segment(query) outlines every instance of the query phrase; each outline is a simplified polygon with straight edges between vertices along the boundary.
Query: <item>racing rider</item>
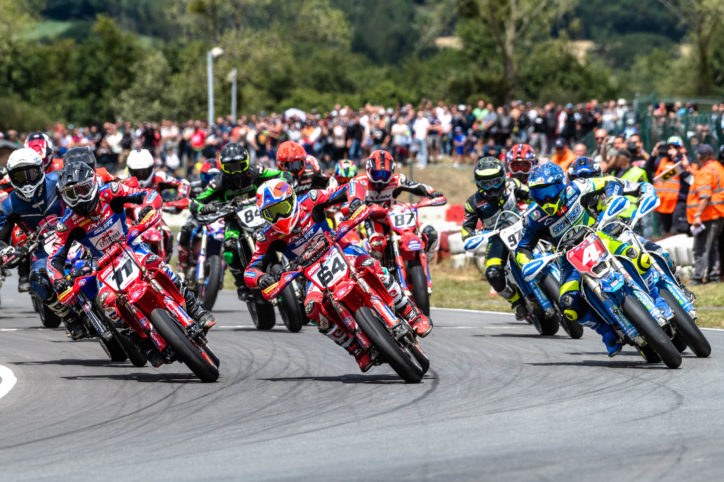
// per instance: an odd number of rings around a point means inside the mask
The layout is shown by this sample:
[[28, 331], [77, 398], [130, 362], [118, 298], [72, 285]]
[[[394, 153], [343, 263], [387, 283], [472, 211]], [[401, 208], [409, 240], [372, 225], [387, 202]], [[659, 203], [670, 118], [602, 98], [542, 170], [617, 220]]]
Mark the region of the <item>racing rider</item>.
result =
[[[365, 203], [388, 206], [403, 192], [408, 192], [419, 196], [432, 198], [444, 195], [425, 184], [412, 182], [402, 174], [395, 174], [395, 163], [391, 154], [383, 149], [372, 152], [367, 161], [366, 174], [357, 176], [354, 180], [363, 186], [366, 190]], [[428, 259], [432, 259], [438, 239], [438, 233], [432, 225], [425, 225], [421, 230], [425, 244]], [[378, 223], [367, 220], [365, 224], [371, 249], [384, 244], [375, 240], [375, 238], [384, 237], [383, 227]]]
[[[42, 157], [34, 150], [29, 148], [21, 148], [13, 152], [8, 159], [7, 170], [13, 189], [9, 196], [1, 204], [0, 222], [3, 226], [0, 230], [0, 240], [7, 243], [10, 239], [13, 228], [17, 225], [27, 234], [35, 233], [43, 222], [54, 224], [62, 217], [64, 210], [56, 190], [58, 177], [56, 172], [45, 174]], [[85, 334], [81, 322], [70, 317], [70, 310], [59, 303], [48, 278], [47, 263], [48, 254], [46, 253], [44, 243], [40, 243], [33, 254], [34, 258], [29, 271], [30, 289], [46, 306], [64, 322], [72, 339], [79, 339]], [[9, 269], [27, 259], [29, 253], [22, 247], [8, 246], [1, 251], [3, 265]]]
[[[246, 148], [236, 142], [230, 142], [221, 150], [219, 160], [221, 175], [212, 179], [204, 192], [191, 202], [190, 208], [191, 214], [208, 214], [216, 211], [219, 204], [239, 198], [244, 199], [253, 198], [256, 194], [257, 188], [264, 182], [268, 180], [287, 176], [283, 171], [266, 169], [257, 163], [250, 165], [249, 156]], [[234, 279], [239, 299], [245, 300], [250, 293], [244, 281], [244, 268], [236, 247], [238, 239], [241, 233], [241, 227], [236, 219], [227, 219], [225, 227], [224, 252], [223, 257]], [[179, 270], [184, 273], [187, 271], [190, 248], [190, 238], [194, 225], [187, 223], [183, 228], [179, 236]]]
[[[73, 241], [78, 241], [90, 250], [94, 258], [102, 256], [103, 250], [109, 246], [111, 241], [125, 241], [128, 233], [124, 204], [145, 205], [138, 217], [141, 219], [152, 210], [160, 208], [162, 203], [160, 196], [156, 191], [135, 188], [116, 182], [100, 185], [94, 171], [85, 163], [74, 161], [66, 164], [60, 173], [57, 187], [61, 198], [68, 208], [56, 228], [59, 239], [59, 243], [47, 263], [49, 273], [57, 292], [61, 293], [72, 286], [72, 281], [64, 278], [65, 263]], [[186, 312], [207, 331], [216, 323], [214, 317], [197, 302], [194, 295], [163, 261], [160, 257], [152, 253], [144, 243], [134, 242], [131, 247], [134, 252], [143, 256], [143, 265], [151, 267], [162, 267], [171, 279], [179, 288], [185, 299]]]
[[516, 179], [522, 184], [527, 184], [529, 174], [532, 168], [538, 164], [538, 160], [532, 147], [527, 144], [515, 144], [506, 154], [506, 160], [509, 176]]
[[[257, 246], [245, 274], [248, 287], [266, 289], [277, 281], [265, 271], [276, 252], [283, 252], [288, 259], [293, 260], [305, 252], [321, 232], [332, 232], [325, 219], [324, 210], [332, 205], [349, 201], [349, 210], [353, 217], [365, 204], [360, 200], [364, 195], [364, 189], [354, 182], [341, 187], [324, 190], [313, 190], [298, 199], [290, 185], [281, 180], [273, 180], [262, 185], [257, 192], [257, 206], [269, 225], [256, 233]], [[408, 322], [420, 337], [424, 337], [432, 330], [432, 323], [402, 291], [399, 285], [377, 261], [360, 248], [346, 243], [343, 239], [340, 243], [350, 261], [357, 270], [371, 269], [381, 280], [394, 299], [396, 313]], [[363, 373], [371, 367], [370, 355], [362, 350], [353, 334], [331, 322], [322, 305], [322, 293], [314, 284], [308, 283], [305, 301], [305, 312], [308, 318], [317, 324], [320, 331], [328, 336], [354, 356]]]
[[330, 182], [331, 176], [322, 173], [320, 165], [317, 159], [313, 155], [308, 155], [302, 145], [293, 141], [286, 141], [281, 143], [277, 151], [276, 159], [278, 168], [283, 171], [288, 173], [292, 180], [291, 184], [298, 196], [305, 194], [312, 189], [324, 189], [331, 187]]
[[[463, 240], [475, 234], [476, 228], [480, 220], [484, 229], [489, 230], [495, 229], [499, 214], [503, 211], [509, 211], [518, 212], [517, 206], [530, 200], [527, 187], [516, 177], [506, 178], [506, 173], [502, 162], [493, 157], [484, 157], [477, 162], [474, 172], [474, 180], [478, 190], [468, 198], [465, 204], [465, 215], [461, 231]], [[485, 255], [485, 276], [496, 292], [510, 302], [518, 320], [524, 319], [526, 315], [525, 305], [516, 288], [507, 283], [505, 273], [505, 264], [508, 258], [508, 250], [500, 237], [495, 236], [488, 243]], [[512, 223], [508, 221], [504, 226]]]
[[[534, 168], [531, 172], [528, 184], [531, 198], [536, 202], [526, 213], [523, 232], [516, 253], [516, 260], [522, 267], [532, 259], [532, 251], [540, 239], [545, 239], [555, 245], [569, 228], [579, 225], [593, 225], [598, 221], [590, 215], [583, 203], [587, 203], [586, 198], [594, 200], [604, 194], [607, 200], [614, 196], [624, 194], [624, 183], [614, 178], [599, 178], [579, 179], [568, 183], [561, 167], [552, 163], [545, 163]], [[561, 258], [561, 277], [560, 304], [567, 319], [576, 321], [595, 330], [601, 336], [610, 356], [616, 355], [622, 348], [612, 328], [593, 314], [582, 297], [580, 290], [580, 275], [566, 258]], [[599, 231], [601, 238], [614, 254], [622, 254], [630, 258], [640, 273], [645, 276], [649, 273], [652, 261], [649, 255], [628, 244], [621, 242]], [[649, 195], [655, 192], [649, 183], [627, 183], [626, 194], [631, 194], [636, 190], [641, 194]], [[657, 306], [669, 317], [671, 312], [654, 287], [651, 291]]]

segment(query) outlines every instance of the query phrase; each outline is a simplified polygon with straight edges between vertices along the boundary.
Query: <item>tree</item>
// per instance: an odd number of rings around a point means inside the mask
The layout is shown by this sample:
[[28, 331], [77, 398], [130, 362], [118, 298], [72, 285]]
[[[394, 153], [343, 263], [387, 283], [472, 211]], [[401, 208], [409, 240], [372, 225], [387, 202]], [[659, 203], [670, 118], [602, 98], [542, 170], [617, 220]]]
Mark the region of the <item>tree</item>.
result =
[[712, 49], [714, 45], [714, 37], [724, 25], [724, 3], [720, 0], [660, 0], [663, 4], [678, 16], [690, 30], [695, 49], [697, 73], [696, 78], [696, 94], [701, 95], [712, 94], [714, 85], [714, 79], [712, 73]]
[[488, 36], [494, 41], [497, 48], [495, 54], [499, 57], [507, 86], [506, 90], [508, 99], [520, 90], [519, 66], [522, 49], [531, 47], [532, 40], [539, 36], [548, 37], [554, 22], [574, 6], [574, 0], [457, 0], [457, 9], [460, 16], [471, 20]]
[[111, 108], [125, 120], [137, 121], [160, 121], [166, 118], [175, 117], [176, 111], [169, 89], [170, 77], [170, 68], [163, 54], [155, 50], [134, 64], [133, 69], [136, 73], [133, 83], [116, 97], [111, 100]]

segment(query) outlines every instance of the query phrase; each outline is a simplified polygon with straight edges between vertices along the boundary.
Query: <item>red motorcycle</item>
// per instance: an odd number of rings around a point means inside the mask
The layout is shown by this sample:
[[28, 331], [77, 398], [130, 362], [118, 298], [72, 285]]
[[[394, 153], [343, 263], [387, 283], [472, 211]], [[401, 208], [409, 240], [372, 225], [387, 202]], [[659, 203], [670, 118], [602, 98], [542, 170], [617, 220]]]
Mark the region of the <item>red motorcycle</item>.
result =
[[336, 235], [324, 232], [311, 241], [303, 255], [291, 262], [286, 271], [281, 273], [279, 281], [261, 292], [266, 299], [273, 299], [298, 276], [302, 275], [322, 291], [324, 308], [334, 323], [353, 334], [364, 350], [371, 354], [374, 364], [388, 363], [402, 379], [409, 383], [418, 383], [429, 369], [429, 360], [418, 345], [416, 333], [406, 321], [396, 316], [393, 307], [393, 300], [376, 274], [367, 270], [360, 274], [350, 264], [338, 241], [368, 215], [370, 208], [363, 208], [341, 223]]
[[[91, 276], [98, 279], [99, 302], [112, 322], [124, 322], [142, 339], [150, 339], [152, 347], [161, 354], [160, 363], [182, 361], [204, 382], [215, 382], [219, 376], [219, 360], [209, 347], [202, 327], [187, 315], [183, 308], [185, 301], [183, 296], [162, 267], [148, 268], [142, 264], [142, 258], [129, 247], [132, 241], [160, 222], [161, 213], [153, 210], [138, 224], [130, 228], [126, 243], [114, 241], [103, 256], [97, 260], [95, 272]], [[62, 304], [72, 304], [87, 281], [75, 282], [73, 286], [58, 296]]]
[[444, 196], [433, 198], [424, 198], [415, 204], [398, 202], [388, 207], [376, 205], [371, 207], [373, 221], [382, 227], [383, 236], [376, 230], [368, 238], [371, 252], [381, 255], [381, 262], [395, 277], [402, 288], [407, 294], [412, 296], [416, 304], [423, 313], [429, 316], [430, 306], [431, 281], [427, 256], [425, 249], [425, 242], [421, 236], [417, 210], [424, 207], [445, 205], [447, 201]]

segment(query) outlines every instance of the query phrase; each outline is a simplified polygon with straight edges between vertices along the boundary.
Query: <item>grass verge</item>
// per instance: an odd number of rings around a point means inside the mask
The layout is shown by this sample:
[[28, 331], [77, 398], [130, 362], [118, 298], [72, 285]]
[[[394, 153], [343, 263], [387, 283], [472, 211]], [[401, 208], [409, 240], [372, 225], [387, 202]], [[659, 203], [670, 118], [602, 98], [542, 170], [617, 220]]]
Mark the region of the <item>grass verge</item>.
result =
[[[490, 296], [490, 285], [485, 281], [481, 281], [481, 276], [476, 268], [470, 265], [460, 269], [453, 269], [447, 261], [433, 266], [431, 273], [433, 280], [433, 291], [431, 299], [431, 306], [506, 312], [512, 312], [507, 302], [498, 296]], [[724, 328], [724, 285], [715, 283], [690, 288], [697, 296], [696, 304], [698, 315], [698, 325], [703, 327], [718, 328]]]

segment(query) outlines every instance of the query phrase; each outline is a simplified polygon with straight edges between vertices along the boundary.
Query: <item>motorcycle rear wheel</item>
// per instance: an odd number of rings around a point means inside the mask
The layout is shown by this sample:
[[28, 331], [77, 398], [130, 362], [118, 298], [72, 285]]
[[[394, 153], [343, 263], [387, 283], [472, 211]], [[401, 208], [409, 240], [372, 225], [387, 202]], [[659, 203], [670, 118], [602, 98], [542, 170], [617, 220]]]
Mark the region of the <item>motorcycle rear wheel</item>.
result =
[[181, 362], [182, 360], [192, 372], [203, 382], [215, 382], [219, 376], [219, 372], [218, 368], [205, 353], [190, 340], [183, 329], [171, 316], [166, 310], [159, 308], [152, 311], [150, 318], [153, 325], [159, 333], [172, 348]]
[[55, 328], [60, 325], [62, 320], [39, 300], [36, 296], [31, 296], [33, 307], [39, 315], [42, 325], [47, 328]]
[[256, 328], [263, 331], [270, 330], [273, 328], [276, 322], [274, 307], [272, 304], [265, 300], [261, 302], [251, 301], [247, 301], [247, 306], [253, 322]]
[[678, 368], [681, 363], [681, 355], [668, 336], [640, 301], [634, 295], [627, 295], [624, 299], [622, 309], [627, 318], [644, 338], [648, 344], [660, 357], [665, 364], [670, 368]]
[[412, 294], [417, 307], [428, 317], [430, 313], [430, 299], [427, 287], [427, 277], [425, 271], [419, 261], [420, 260], [414, 260], [409, 262], [407, 270], [408, 278], [408, 283], [412, 285]]
[[[300, 304], [294, 291], [294, 286], [290, 283], [280, 292], [278, 307], [280, 315], [285, 325], [290, 332], [295, 333], [300, 331], [303, 325], [304, 311], [300, 309]], [[282, 271], [281, 265], [276, 265], [272, 266], [271, 271], [272, 275], [278, 278]]]
[[211, 310], [216, 302], [221, 285], [223, 272], [221, 260], [218, 255], [212, 255], [207, 259], [205, 272], [207, 273], [207, 279], [198, 289], [199, 294], [198, 297], [204, 309]]
[[671, 308], [674, 314], [673, 323], [677, 331], [677, 335], [681, 335], [683, 340], [697, 357], [707, 358], [711, 353], [711, 348], [710, 344], [695, 322], [677, 301], [675, 297], [667, 290], [659, 290], [661, 296]]
[[560, 325], [569, 336], [573, 339], [580, 339], [583, 335], [583, 326], [574, 320], [568, 320], [563, 314], [559, 304], [560, 292], [560, 288], [554, 277], [550, 275], [543, 277], [540, 284], [543, 291], [557, 312], [555, 317]]
[[393, 338], [383, 325], [383, 322], [377, 314], [369, 307], [360, 307], [355, 314], [355, 319], [361, 329], [380, 353], [383, 358], [406, 383], [419, 383], [422, 379], [424, 375], [423, 370], [415, 362], [411, 357]]

